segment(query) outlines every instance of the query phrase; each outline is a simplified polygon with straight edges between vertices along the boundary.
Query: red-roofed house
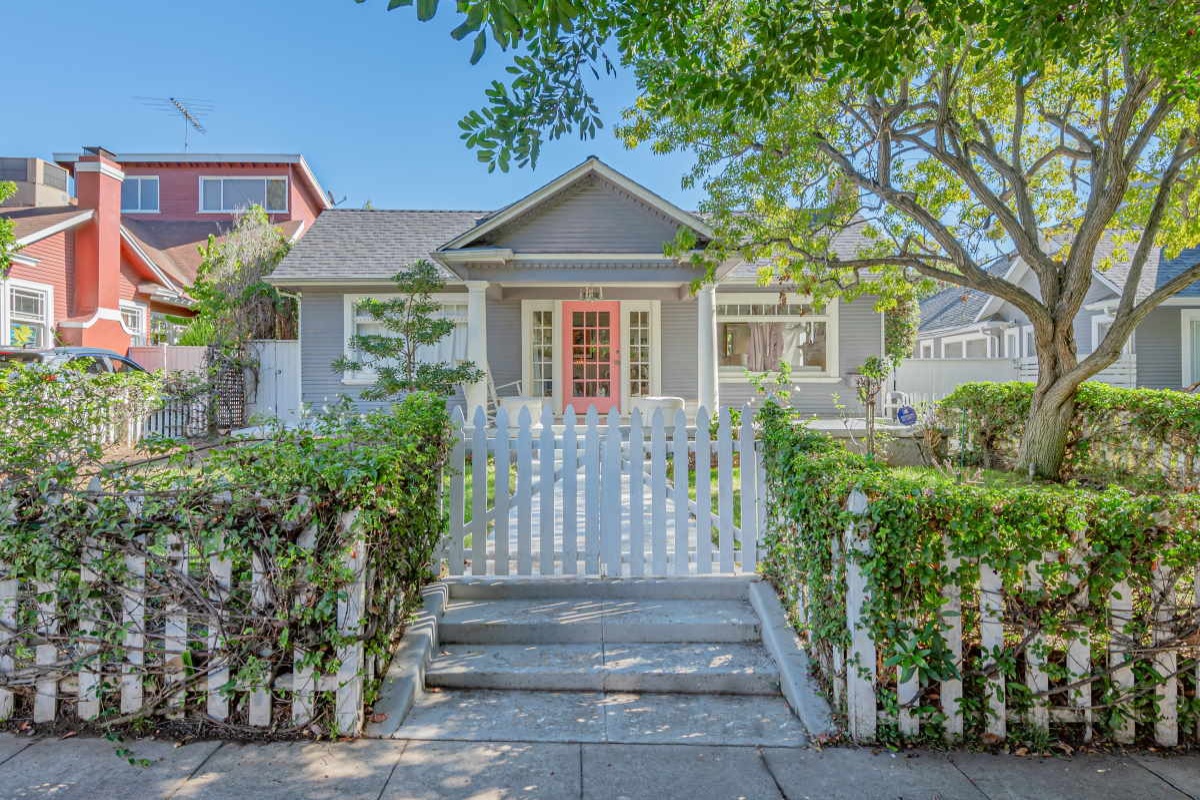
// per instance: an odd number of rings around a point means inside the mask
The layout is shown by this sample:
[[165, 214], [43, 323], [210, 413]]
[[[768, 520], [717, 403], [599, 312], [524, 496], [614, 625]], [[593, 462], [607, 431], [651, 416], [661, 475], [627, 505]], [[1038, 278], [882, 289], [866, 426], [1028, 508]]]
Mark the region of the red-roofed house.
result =
[[[124, 353], [131, 345], [147, 344], [167, 331], [166, 316], [189, 316], [188, 288], [193, 284], [200, 261], [199, 248], [211, 236], [227, 233], [238, 212], [252, 204], [261, 204], [288, 237], [295, 241], [331, 203], [301, 155], [221, 154], [116, 154], [95, 146], [76, 154], [54, 154], [55, 164], [34, 158], [0, 158], [0, 181], [15, 181], [19, 190], [0, 210], [14, 224], [18, 247], [10, 274], [0, 277], [0, 345], [42, 347], [64, 344], [104, 347]], [[75, 197], [69, 192], [74, 177]]]

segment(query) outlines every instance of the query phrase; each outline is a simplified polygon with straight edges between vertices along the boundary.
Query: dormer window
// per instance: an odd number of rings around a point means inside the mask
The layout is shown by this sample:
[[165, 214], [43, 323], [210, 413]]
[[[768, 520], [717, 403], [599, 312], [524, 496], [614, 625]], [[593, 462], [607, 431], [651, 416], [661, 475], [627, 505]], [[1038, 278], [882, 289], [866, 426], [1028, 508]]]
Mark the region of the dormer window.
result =
[[155, 176], [126, 176], [122, 184], [121, 209], [122, 213], [159, 213], [159, 178]]
[[286, 213], [288, 209], [288, 186], [286, 177], [201, 177], [200, 182], [200, 212], [205, 213], [230, 213], [244, 210], [253, 205], [260, 205], [270, 213]]

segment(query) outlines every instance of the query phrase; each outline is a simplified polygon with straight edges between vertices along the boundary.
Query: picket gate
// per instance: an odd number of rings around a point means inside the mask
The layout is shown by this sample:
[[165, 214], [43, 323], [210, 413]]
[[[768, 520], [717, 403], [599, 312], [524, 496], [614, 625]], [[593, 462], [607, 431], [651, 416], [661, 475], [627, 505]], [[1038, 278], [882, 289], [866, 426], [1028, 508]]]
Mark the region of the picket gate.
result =
[[625, 419], [614, 410], [602, 417], [593, 406], [580, 420], [570, 408], [559, 421], [548, 407], [537, 421], [524, 408], [514, 421], [501, 409], [491, 421], [480, 407], [468, 424], [460, 408], [452, 412], [456, 438], [448, 469], [449, 535], [443, 551], [450, 575], [521, 575], [650, 576], [728, 574], [755, 571], [764, 516], [761, 503], [763, 479], [751, 408], [745, 407], [736, 425], [729, 408], [721, 408], [714, 423], [706, 409], [699, 409], [691, 425], [682, 409], [669, 416], [657, 409], [648, 419], [636, 410]]

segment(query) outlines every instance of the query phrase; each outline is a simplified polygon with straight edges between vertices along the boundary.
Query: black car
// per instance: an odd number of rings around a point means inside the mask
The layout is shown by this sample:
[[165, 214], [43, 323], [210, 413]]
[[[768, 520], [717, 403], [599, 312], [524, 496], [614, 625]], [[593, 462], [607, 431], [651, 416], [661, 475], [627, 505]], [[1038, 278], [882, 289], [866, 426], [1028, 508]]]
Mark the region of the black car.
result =
[[113, 351], [101, 348], [79, 347], [58, 347], [41, 350], [18, 348], [0, 348], [0, 362], [37, 362], [54, 369], [62, 368], [68, 365], [93, 374], [130, 371], [145, 372], [144, 368], [132, 360]]

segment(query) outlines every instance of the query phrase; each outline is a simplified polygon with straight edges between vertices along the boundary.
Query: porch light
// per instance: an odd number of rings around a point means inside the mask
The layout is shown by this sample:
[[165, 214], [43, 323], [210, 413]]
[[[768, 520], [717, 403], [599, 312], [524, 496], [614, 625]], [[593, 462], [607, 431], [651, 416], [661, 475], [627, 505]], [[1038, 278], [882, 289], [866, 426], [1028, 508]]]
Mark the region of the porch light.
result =
[[588, 286], [580, 289], [579, 299], [582, 301], [595, 301], [603, 299], [603, 294], [602, 287], [594, 286]]

